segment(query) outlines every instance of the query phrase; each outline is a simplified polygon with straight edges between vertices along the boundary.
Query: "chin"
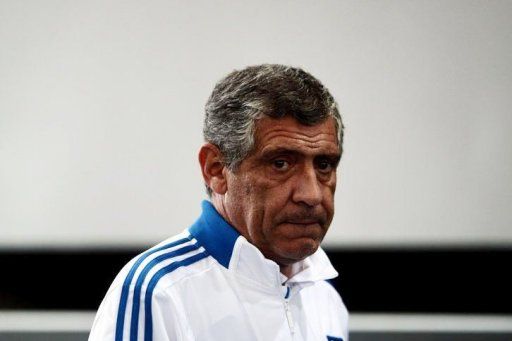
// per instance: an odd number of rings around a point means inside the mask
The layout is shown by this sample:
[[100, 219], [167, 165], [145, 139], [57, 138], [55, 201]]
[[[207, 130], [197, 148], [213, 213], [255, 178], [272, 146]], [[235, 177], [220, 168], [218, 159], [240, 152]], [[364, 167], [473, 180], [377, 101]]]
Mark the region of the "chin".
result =
[[282, 258], [286, 259], [289, 264], [301, 261], [316, 252], [319, 246], [319, 242], [313, 239], [307, 238], [299, 238], [301, 239], [286, 243], [279, 251]]

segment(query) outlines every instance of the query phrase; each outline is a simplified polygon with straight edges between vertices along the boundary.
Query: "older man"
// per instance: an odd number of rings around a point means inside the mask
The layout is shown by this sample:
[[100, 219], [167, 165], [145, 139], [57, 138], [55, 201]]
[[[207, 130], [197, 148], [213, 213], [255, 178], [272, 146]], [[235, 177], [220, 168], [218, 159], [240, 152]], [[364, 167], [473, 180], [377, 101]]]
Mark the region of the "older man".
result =
[[199, 162], [210, 201], [203, 201], [203, 213], [192, 226], [181, 234], [165, 241], [132, 260], [118, 275], [100, 306], [89, 340], [163, 340], [348, 340], [347, 311], [338, 293], [325, 280], [338, 276], [320, 245], [333, 218], [337, 168], [342, 152], [343, 126], [336, 103], [325, 87], [315, 78], [301, 69], [278, 65], [260, 65], [233, 72], [217, 84], [207, 103], [204, 130], [205, 143], [199, 151]]

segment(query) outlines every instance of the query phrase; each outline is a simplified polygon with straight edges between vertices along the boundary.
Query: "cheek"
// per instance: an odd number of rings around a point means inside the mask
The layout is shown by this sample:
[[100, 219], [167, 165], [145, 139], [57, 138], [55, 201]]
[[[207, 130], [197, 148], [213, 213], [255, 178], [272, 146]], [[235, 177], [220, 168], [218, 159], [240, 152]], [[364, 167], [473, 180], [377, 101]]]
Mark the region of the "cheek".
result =
[[285, 183], [278, 186], [272, 186], [267, 183], [269, 182], [258, 182], [252, 189], [250, 197], [252, 202], [251, 206], [255, 208], [257, 217], [255, 216], [253, 220], [262, 230], [263, 234], [267, 235], [271, 234], [281, 211], [287, 210], [286, 209], [290, 192]]
[[272, 200], [272, 196], [269, 193], [268, 187], [261, 180], [252, 178], [246, 178], [238, 190], [240, 194], [237, 199], [244, 203], [242, 204], [245, 208], [245, 218], [252, 235], [259, 234], [258, 231], [266, 226], [266, 220], [269, 202], [270, 204]]
[[248, 180], [248, 186], [250, 186], [250, 190], [248, 192], [248, 196], [249, 196], [256, 201], [255, 204], [265, 208], [265, 210], [270, 209], [270, 210], [278, 204], [286, 194], [288, 192], [287, 188], [287, 184], [284, 182], [276, 182], [269, 179], [265, 177], [255, 177]]
[[335, 181], [332, 183], [325, 186], [324, 193], [325, 197], [332, 201], [334, 200], [334, 196], [336, 188], [336, 181]]
[[328, 214], [332, 216], [334, 213], [334, 197], [335, 189], [333, 188], [327, 188], [324, 195], [324, 201], [323, 205]]
[[334, 196], [336, 188], [337, 182], [336, 175], [335, 172], [331, 180], [325, 184], [324, 191], [324, 198], [329, 201], [332, 202], [334, 201]]

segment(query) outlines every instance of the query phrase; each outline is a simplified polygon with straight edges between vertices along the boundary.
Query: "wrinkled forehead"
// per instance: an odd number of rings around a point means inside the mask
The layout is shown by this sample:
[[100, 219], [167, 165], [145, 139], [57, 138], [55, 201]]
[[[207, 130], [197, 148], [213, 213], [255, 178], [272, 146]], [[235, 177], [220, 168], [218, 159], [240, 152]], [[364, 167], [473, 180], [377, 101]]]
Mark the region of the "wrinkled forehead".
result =
[[337, 135], [337, 131], [334, 119], [330, 117], [314, 125], [304, 125], [289, 115], [282, 118], [274, 118], [266, 116], [256, 121], [254, 137], [254, 151], [263, 151], [267, 149], [284, 148], [298, 149], [303, 148], [308, 151], [322, 151], [331, 154], [339, 153], [339, 144]]

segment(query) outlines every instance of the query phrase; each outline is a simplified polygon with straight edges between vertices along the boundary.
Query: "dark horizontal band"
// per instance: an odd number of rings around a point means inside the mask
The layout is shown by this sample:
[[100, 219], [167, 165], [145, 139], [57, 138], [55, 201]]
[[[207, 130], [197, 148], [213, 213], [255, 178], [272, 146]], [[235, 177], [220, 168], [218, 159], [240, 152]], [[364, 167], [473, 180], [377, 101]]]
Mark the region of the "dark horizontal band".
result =
[[[340, 249], [330, 248], [326, 250], [334, 265], [340, 271], [340, 277], [331, 282], [339, 290], [350, 312], [412, 312], [479, 313], [512, 314], [512, 280], [509, 275], [512, 264], [512, 249], [500, 248], [473, 247], [469, 249], [458, 248], [454, 249], [399, 249]], [[136, 249], [40, 250], [0, 250], [0, 267], [2, 274], [0, 285], [0, 309], [63, 310], [96, 310], [114, 277], [123, 265], [143, 249]]]

